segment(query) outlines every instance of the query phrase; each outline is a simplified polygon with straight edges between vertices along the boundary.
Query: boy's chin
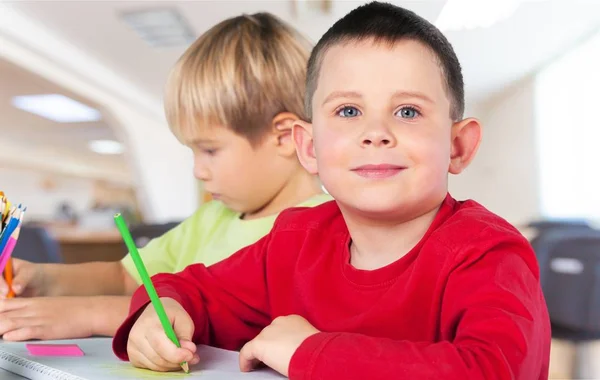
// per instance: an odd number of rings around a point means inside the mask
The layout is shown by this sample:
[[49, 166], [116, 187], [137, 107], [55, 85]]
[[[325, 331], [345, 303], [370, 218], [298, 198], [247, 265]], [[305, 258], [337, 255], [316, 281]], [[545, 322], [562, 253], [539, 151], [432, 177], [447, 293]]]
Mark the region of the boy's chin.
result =
[[340, 202], [343, 209], [345, 209], [347, 214], [358, 216], [356, 217], [371, 219], [381, 221], [396, 221], [406, 218], [405, 212], [406, 208], [399, 201], [397, 196], [393, 199], [385, 199], [388, 197], [373, 197], [370, 199], [347, 200], [346, 202]]
[[222, 198], [218, 200], [225, 205], [229, 209], [235, 212], [245, 216], [252, 215], [261, 209], [248, 203], [241, 202], [239, 201], [226, 198]]
[[221, 203], [226, 207], [231, 210], [235, 212], [243, 214], [244, 213], [243, 208], [243, 207], [222, 196], [217, 197], [213, 198], [213, 200]]

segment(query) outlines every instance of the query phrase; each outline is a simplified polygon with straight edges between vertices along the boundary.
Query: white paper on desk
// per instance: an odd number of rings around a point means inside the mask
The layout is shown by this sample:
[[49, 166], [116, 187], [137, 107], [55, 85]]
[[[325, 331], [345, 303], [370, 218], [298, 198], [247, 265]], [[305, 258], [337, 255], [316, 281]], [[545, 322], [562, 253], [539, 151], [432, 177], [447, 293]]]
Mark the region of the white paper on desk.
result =
[[169, 379], [236, 380], [256, 380], [283, 379], [284, 377], [270, 369], [266, 368], [247, 373], [240, 373], [238, 362], [238, 352], [228, 351], [206, 346], [198, 346], [198, 353], [201, 359], [201, 363], [190, 368], [190, 375], [181, 372], [162, 373], [136, 369], [130, 363], [121, 361], [113, 355], [110, 338], [91, 338], [85, 339], [57, 341], [35, 342], [42, 344], [78, 344], [85, 354], [81, 357], [49, 357], [33, 356], [28, 353], [24, 343], [0, 342], [0, 367], [14, 373], [33, 380], [78, 380], [82, 379], [91, 380], [118, 379], [165, 380]]

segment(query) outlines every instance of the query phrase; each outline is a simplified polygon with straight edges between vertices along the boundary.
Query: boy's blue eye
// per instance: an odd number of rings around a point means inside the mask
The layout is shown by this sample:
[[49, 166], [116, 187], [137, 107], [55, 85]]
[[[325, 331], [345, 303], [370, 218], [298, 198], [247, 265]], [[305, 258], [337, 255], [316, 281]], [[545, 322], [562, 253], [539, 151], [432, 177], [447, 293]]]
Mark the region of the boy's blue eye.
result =
[[411, 107], [402, 107], [396, 114], [402, 118], [408, 119], [412, 119], [418, 116], [420, 114], [419, 113], [415, 108]]
[[360, 111], [355, 107], [349, 106], [344, 106], [344, 107], [338, 110], [337, 115], [342, 117], [349, 118], [356, 117], [360, 115]]

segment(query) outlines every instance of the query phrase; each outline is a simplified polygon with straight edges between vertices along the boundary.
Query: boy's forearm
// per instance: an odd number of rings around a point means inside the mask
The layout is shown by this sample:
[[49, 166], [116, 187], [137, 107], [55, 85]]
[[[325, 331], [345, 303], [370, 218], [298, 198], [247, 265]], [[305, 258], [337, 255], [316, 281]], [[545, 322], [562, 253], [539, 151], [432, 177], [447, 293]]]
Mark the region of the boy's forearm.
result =
[[[538, 379], [530, 373], [534, 369], [530, 366], [510, 372], [519, 367], [515, 361], [511, 362], [495, 344], [490, 341], [455, 344], [448, 341], [433, 343], [396, 340], [350, 333], [319, 333], [307, 338], [293, 355], [289, 367], [289, 380], [314, 378], [356, 380], [372, 378], [382, 379], [394, 377], [401, 373], [402, 378], [412, 379], [429, 378], [455, 380], [471, 379], [480, 380], [495, 378]], [[523, 346], [527, 350], [522, 354], [529, 357], [518, 361], [519, 364], [526, 362], [530, 363], [538, 359], [535, 350], [528, 351], [529, 346]]]
[[[265, 280], [267, 276], [265, 272], [266, 247], [269, 243], [269, 237], [264, 237], [256, 243], [243, 249], [231, 257], [209, 267], [202, 264], [193, 264], [177, 274], [161, 273], [151, 277], [159, 297], [173, 299], [182, 306], [194, 322], [193, 342], [197, 344], [206, 344], [225, 349], [238, 350], [247, 342], [257, 336], [264, 327], [268, 326], [272, 319], [270, 314]], [[113, 347], [117, 356], [123, 360], [128, 360], [127, 343], [130, 331], [141, 312], [150, 302], [147, 292], [141, 287], [133, 295], [128, 316], [120, 326], [113, 341]]]
[[43, 264], [45, 290], [46, 288], [45, 296], [80, 296], [103, 295], [126, 295], [125, 282], [125, 270], [120, 262], [89, 262], [91, 263], [71, 264]]
[[92, 335], [109, 336], [114, 336], [117, 329], [125, 319], [127, 317], [131, 298], [130, 296], [101, 296], [91, 298], [93, 314], [91, 315]]

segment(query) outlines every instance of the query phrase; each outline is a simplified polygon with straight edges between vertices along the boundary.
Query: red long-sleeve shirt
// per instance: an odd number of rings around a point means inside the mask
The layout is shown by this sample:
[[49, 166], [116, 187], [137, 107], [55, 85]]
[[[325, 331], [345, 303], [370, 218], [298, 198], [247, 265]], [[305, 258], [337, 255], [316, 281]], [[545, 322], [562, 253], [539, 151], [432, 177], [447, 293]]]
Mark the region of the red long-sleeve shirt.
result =
[[[175, 298], [187, 311], [195, 322], [194, 342], [230, 349], [239, 349], [278, 316], [297, 314], [302, 316], [321, 332], [306, 339], [293, 355], [289, 368], [290, 379], [392, 379], [548, 379], [550, 335], [549, 319], [540, 286], [537, 263], [529, 243], [512, 226], [473, 201], [457, 202], [448, 195], [424, 238], [408, 253], [390, 265], [371, 271], [355, 269], [350, 263], [349, 248], [350, 236], [337, 204], [332, 202], [314, 208], [289, 210], [281, 214], [269, 235], [225, 260], [208, 268], [200, 264], [192, 265], [179, 274], [163, 274], [153, 277], [159, 296]], [[116, 355], [127, 360], [126, 341], [139, 310], [150, 301], [141, 287], [133, 297], [129, 316], [115, 336], [113, 345]]]

